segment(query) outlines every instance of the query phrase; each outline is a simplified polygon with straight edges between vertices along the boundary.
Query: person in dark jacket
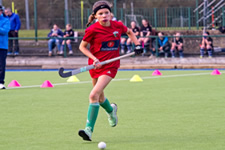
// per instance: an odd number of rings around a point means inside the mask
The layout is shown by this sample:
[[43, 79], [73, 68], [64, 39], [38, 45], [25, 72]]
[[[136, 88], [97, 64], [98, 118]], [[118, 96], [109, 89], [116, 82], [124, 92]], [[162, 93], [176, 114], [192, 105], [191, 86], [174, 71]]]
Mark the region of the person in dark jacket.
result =
[[5, 75], [6, 60], [8, 47], [8, 33], [10, 30], [10, 22], [8, 18], [8, 17], [3, 14], [3, 6], [0, 5], [0, 89], [5, 89], [4, 83]]
[[74, 41], [74, 32], [72, 28], [71, 24], [67, 24], [66, 27], [66, 31], [65, 29], [64, 36], [62, 37], [66, 38], [70, 38], [69, 39], [63, 40], [61, 50], [58, 54], [63, 54], [64, 46], [66, 42], [67, 47], [68, 45], [69, 51], [69, 55], [73, 55], [72, 47], [71, 42], [72, 41]]
[[[131, 21], [131, 28], [129, 29], [133, 29], [132, 30], [137, 38], [138, 38], [139, 34], [140, 36], [140, 31], [139, 26], [138, 28], [135, 21]], [[126, 45], [127, 43], [127, 53], [133, 52], [132, 51], [132, 42], [130, 38], [128, 38], [127, 41]]]
[[60, 52], [61, 45], [63, 34], [63, 33], [58, 27], [55, 23], [53, 26], [53, 29], [49, 32], [48, 37], [50, 38], [48, 42], [49, 54], [49, 56], [52, 56], [52, 51], [55, 46], [56, 45], [58, 49], [58, 52]]
[[183, 38], [182, 38], [180, 33], [178, 31], [175, 35], [174, 40], [173, 38], [172, 43], [171, 52], [172, 58], [175, 58], [175, 55], [176, 51], [179, 51], [179, 54], [180, 58], [183, 58]]
[[150, 39], [149, 37], [152, 33], [152, 28], [150, 24], [146, 19], [142, 19], [142, 25], [140, 31], [140, 38], [138, 39], [140, 43], [144, 44], [144, 51], [143, 55], [146, 53], [149, 48], [149, 43]]
[[155, 53], [155, 51], [158, 47], [159, 53], [163, 53], [165, 54], [165, 58], [167, 58], [170, 51], [171, 46], [169, 42], [168, 37], [165, 36], [163, 32], [159, 32], [158, 35], [158, 37], [153, 44], [154, 50], [152, 51], [152, 55], [156, 54]]
[[225, 26], [222, 26], [217, 29], [223, 34], [225, 34]]
[[[14, 38], [18, 38], [20, 28], [21, 24], [20, 20], [19, 15], [16, 14], [12, 12], [10, 8], [8, 8], [5, 10], [5, 14], [9, 17], [10, 23], [10, 30], [8, 34], [8, 36]], [[15, 40], [9, 40], [9, 48], [8, 55], [13, 55], [11, 54], [18, 55], [19, 55], [19, 44], [18, 39], [13, 39]], [[13, 43], [14, 41], [15, 45]]]
[[208, 53], [208, 57], [211, 58], [212, 58], [213, 50], [213, 39], [210, 37], [208, 36], [210, 35], [209, 32], [205, 32], [203, 35], [201, 44], [200, 49], [200, 58], [203, 58], [204, 57], [205, 49]]

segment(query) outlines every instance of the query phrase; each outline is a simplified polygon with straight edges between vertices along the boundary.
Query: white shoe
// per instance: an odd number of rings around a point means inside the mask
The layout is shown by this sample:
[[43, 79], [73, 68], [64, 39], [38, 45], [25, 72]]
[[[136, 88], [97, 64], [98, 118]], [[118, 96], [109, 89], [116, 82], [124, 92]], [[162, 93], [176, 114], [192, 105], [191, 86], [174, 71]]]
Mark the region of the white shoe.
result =
[[113, 111], [109, 114], [108, 115], [108, 120], [111, 127], [115, 127], [116, 126], [118, 122], [117, 111], [117, 105], [114, 103], [111, 104], [111, 105], [113, 109]]
[[0, 89], [5, 89], [5, 88], [4, 84], [0, 84]]
[[69, 51], [69, 55], [73, 55], [73, 51]]
[[84, 139], [82, 140], [89, 141], [93, 141], [91, 140], [92, 132], [90, 127], [87, 127], [83, 130], [79, 130], [78, 134], [80, 134], [78, 135]]
[[127, 54], [131, 53], [130, 49], [129, 51], [128, 49]]
[[48, 56], [51, 57], [52, 56], [52, 52], [50, 50]]
[[57, 53], [58, 55], [62, 55], [63, 53], [63, 51], [58, 51]]
[[156, 57], [152, 54], [148, 57], [151, 59], [155, 58]]

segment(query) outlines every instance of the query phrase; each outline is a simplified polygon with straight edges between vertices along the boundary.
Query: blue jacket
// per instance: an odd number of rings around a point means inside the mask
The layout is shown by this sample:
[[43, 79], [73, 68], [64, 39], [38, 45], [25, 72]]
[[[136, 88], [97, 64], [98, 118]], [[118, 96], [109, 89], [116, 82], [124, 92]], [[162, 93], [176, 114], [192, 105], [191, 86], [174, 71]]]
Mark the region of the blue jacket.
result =
[[[62, 38], [64, 34], [62, 31], [62, 30], [59, 29], [57, 30], [58, 38]], [[54, 30], [52, 28], [48, 35], [49, 39], [50, 38]]]
[[8, 18], [8, 17], [3, 16], [3, 15], [4, 14], [0, 15], [0, 49], [4, 49], [7, 50], [8, 48], [8, 33], [10, 30], [10, 22]]
[[10, 30], [18, 30], [16, 31], [20, 30], [20, 28], [21, 24], [20, 19], [18, 15], [14, 13], [13, 12], [11, 16], [9, 16], [10, 22], [10, 26], [11, 24]]
[[164, 37], [163, 41], [160, 40], [160, 38], [158, 38], [158, 43], [160, 47], [163, 47], [168, 41], [168, 37]]

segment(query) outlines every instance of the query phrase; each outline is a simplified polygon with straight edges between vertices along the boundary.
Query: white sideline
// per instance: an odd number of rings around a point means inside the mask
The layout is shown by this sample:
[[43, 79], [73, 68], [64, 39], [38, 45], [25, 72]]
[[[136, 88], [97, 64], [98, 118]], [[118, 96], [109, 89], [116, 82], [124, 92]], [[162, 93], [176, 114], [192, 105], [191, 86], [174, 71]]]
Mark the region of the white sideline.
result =
[[[202, 73], [186, 74], [170, 75], [160, 76], [156, 76], [140, 77], [143, 79], [149, 79], [164, 78], [182, 77], [195, 76], [205, 75], [209, 75], [212, 73], [208, 72], [206, 73]], [[65, 85], [76, 84], [80, 84], [93, 83], [90, 81], [81, 81], [81, 82], [65, 83], [58, 83], [52, 84], [55, 86]], [[9, 89], [16, 89], [31, 88], [39, 87], [42, 85], [32, 85], [30, 86], [26, 86], [16, 87], [6, 88]], [[132, 78], [123, 78], [121, 79], [114, 79], [111, 81], [124, 81], [128, 80], [128, 81]], [[225, 72], [221, 72], [221, 73], [225, 73]]]

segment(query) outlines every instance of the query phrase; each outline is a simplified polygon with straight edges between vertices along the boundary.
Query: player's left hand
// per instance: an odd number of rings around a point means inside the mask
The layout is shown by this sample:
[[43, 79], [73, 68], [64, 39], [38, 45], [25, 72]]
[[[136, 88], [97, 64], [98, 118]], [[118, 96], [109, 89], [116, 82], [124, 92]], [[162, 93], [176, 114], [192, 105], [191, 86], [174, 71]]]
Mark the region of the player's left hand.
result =
[[141, 45], [136, 45], [134, 51], [136, 55], [142, 54], [143, 53], [143, 49]]
[[96, 67], [93, 69], [99, 69], [103, 66], [99, 63], [101, 62], [96, 58], [93, 63], [93, 65]]

